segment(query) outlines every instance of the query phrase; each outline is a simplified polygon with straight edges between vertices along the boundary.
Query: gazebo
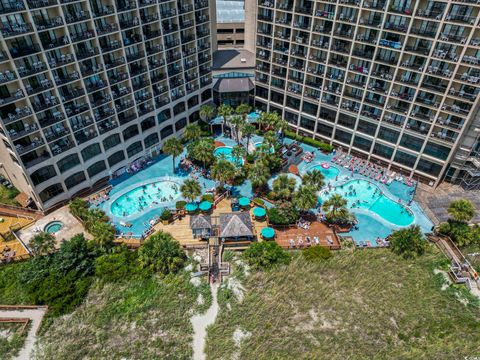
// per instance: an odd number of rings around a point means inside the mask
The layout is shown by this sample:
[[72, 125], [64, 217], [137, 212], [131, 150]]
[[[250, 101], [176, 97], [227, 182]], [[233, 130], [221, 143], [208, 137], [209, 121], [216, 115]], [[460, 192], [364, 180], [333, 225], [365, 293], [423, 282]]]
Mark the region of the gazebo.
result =
[[224, 213], [220, 214], [219, 219], [219, 237], [224, 241], [252, 240], [253, 240], [254, 236], [253, 231], [253, 226], [249, 212], [242, 212], [238, 213]]
[[190, 226], [192, 230], [193, 236], [195, 238], [209, 238], [211, 234], [212, 230], [212, 224], [211, 217], [208, 215], [194, 215], [196, 216], [191, 216], [190, 221]]

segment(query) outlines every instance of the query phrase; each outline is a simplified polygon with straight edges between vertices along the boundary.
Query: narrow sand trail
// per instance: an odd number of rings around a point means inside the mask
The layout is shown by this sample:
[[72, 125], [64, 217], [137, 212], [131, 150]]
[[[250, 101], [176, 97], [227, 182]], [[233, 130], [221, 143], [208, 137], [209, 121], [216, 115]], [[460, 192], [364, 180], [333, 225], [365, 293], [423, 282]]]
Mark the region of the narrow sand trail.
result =
[[212, 304], [210, 308], [204, 314], [200, 315], [196, 315], [191, 318], [192, 323], [194, 332], [193, 339], [193, 360], [206, 360], [206, 355], [204, 351], [206, 340], [207, 331], [206, 330], [208, 326], [214, 323], [219, 309], [217, 298], [218, 284], [211, 284], [210, 287], [212, 294]]

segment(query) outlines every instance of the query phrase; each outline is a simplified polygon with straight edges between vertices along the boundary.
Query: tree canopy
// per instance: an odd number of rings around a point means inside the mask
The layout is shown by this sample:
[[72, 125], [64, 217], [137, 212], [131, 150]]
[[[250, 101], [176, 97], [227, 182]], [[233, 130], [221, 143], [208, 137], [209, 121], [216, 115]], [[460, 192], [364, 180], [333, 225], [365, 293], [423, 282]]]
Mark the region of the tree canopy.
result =
[[474, 217], [476, 213], [476, 209], [473, 203], [466, 199], [459, 199], [451, 202], [448, 208], [448, 212], [452, 217], [455, 221], [464, 222], [468, 222]]
[[276, 266], [289, 264], [291, 260], [291, 256], [284, 250], [274, 241], [263, 241], [261, 242], [255, 242], [251, 244], [243, 254], [243, 256], [247, 263], [254, 268], [264, 270], [270, 269]]
[[170, 234], [162, 232], [158, 232], [147, 239], [139, 250], [138, 257], [141, 267], [150, 269], [165, 275], [179, 272], [183, 267], [187, 259], [188, 258], [178, 242], [173, 239]]
[[389, 238], [390, 244], [390, 248], [395, 254], [403, 256], [406, 259], [410, 259], [423, 255], [426, 249], [427, 244], [422, 232], [418, 225], [412, 225], [410, 227], [394, 231]]

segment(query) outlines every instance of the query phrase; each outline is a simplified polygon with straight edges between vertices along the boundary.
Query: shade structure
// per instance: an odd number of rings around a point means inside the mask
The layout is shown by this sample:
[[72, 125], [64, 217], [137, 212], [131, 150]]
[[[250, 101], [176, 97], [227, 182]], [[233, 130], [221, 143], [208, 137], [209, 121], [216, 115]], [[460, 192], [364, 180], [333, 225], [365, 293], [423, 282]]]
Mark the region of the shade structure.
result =
[[212, 203], [208, 201], [202, 201], [199, 206], [199, 209], [202, 211], [207, 211], [211, 209], [212, 205]]
[[274, 237], [275, 235], [275, 230], [273, 228], [269, 227], [266, 227], [262, 229], [261, 232], [262, 237], [266, 239], [270, 239]]
[[190, 203], [188, 203], [185, 207], [186, 211], [190, 212], [194, 212], [195, 211], [198, 209], [198, 205], [196, 203], [192, 202]]
[[267, 216], [266, 215], [266, 210], [263, 208], [259, 207], [255, 207], [253, 210], [253, 214], [254, 216], [259, 218]]
[[251, 205], [250, 204], [250, 200], [246, 197], [241, 197], [238, 201], [239, 205], [243, 207]]

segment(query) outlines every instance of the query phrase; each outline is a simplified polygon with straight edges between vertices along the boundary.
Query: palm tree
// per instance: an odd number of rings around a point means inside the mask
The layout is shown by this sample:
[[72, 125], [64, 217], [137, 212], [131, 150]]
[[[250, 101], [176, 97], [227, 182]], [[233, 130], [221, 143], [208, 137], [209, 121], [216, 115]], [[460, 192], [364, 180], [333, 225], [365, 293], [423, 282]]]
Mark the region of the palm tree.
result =
[[318, 191], [323, 187], [324, 183], [324, 177], [323, 173], [319, 170], [315, 169], [309, 172], [308, 172], [303, 176], [302, 180], [302, 184], [305, 185], [313, 187], [316, 191]]
[[154, 271], [162, 273], [164, 275], [171, 273], [178, 273], [184, 265], [187, 259], [188, 258], [178, 242], [174, 240], [170, 234], [162, 232], [158, 232], [147, 239], [138, 251], [138, 260], [142, 268], [148, 268]]
[[243, 103], [236, 107], [235, 112], [238, 115], [242, 117], [243, 121], [243, 123], [247, 123], [247, 116], [250, 112], [252, 108], [251, 107], [250, 105]]
[[476, 213], [476, 209], [473, 203], [466, 199], [457, 199], [459, 200], [452, 201], [449, 206], [447, 211], [452, 217], [455, 221], [462, 222], [468, 222], [474, 217]]
[[235, 115], [230, 118], [230, 122], [234, 128], [236, 139], [237, 144], [240, 144], [240, 140], [239, 133], [241, 128], [243, 128], [245, 121], [243, 117], [239, 115]]
[[206, 122], [207, 122], [212, 119], [215, 114], [215, 107], [214, 107], [211, 105], [206, 104], [201, 106], [199, 114], [202, 120]]
[[224, 130], [224, 124], [226, 123], [227, 119], [233, 112], [233, 110], [231, 106], [226, 104], [221, 104], [223, 105], [220, 105], [217, 111], [219, 115], [223, 117], [222, 132], [223, 134]]
[[293, 200], [294, 205], [301, 211], [307, 211], [315, 207], [317, 203], [318, 199], [317, 198], [316, 189], [311, 186], [302, 185], [294, 195]]
[[215, 180], [219, 181], [222, 189], [225, 183], [234, 179], [236, 174], [236, 168], [234, 164], [227, 160], [220, 159], [211, 167], [211, 177]]
[[55, 242], [56, 244], [55, 237], [51, 234], [46, 232], [42, 232], [35, 235], [32, 239], [29, 244], [33, 254], [36, 256], [43, 255], [47, 255], [51, 253], [55, 250]]
[[253, 187], [258, 189], [259, 188], [265, 185], [268, 181], [271, 175], [268, 166], [266, 166], [264, 162], [257, 161], [253, 165], [250, 170], [248, 174], [248, 177], [251, 182]]
[[277, 198], [284, 200], [291, 198], [294, 192], [296, 184], [296, 180], [290, 177], [286, 174], [282, 174], [277, 177], [273, 182], [272, 189], [275, 194]]
[[165, 154], [170, 155], [173, 157], [173, 171], [175, 174], [175, 161], [176, 157], [180, 155], [183, 151], [184, 149], [183, 145], [179, 139], [175, 137], [174, 137], [167, 140], [166, 141], [162, 149], [162, 150]]
[[259, 123], [260, 127], [261, 130], [263, 126], [265, 128], [266, 128], [270, 125], [271, 121], [271, 114], [273, 113], [267, 112], [262, 112], [260, 115], [260, 116], [257, 121]]
[[395, 254], [403, 256], [406, 259], [410, 259], [420, 255], [424, 254], [427, 246], [427, 243], [424, 238], [422, 231], [418, 225], [413, 225], [409, 227], [395, 231], [389, 236], [390, 248]]
[[199, 182], [197, 180], [193, 179], [186, 179], [182, 185], [181, 184], [180, 190], [184, 198], [191, 201], [191, 202], [195, 201], [196, 198], [201, 195], [201, 186]]
[[251, 137], [255, 132], [256, 130], [255, 126], [252, 125], [247, 122], [247, 123], [244, 124], [241, 130], [243, 136], [245, 136], [247, 140], [246, 142], [248, 147], [248, 145]]
[[203, 167], [206, 168], [207, 164], [210, 164], [214, 159], [214, 154], [215, 146], [213, 140], [209, 138], [203, 138], [190, 145], [189, 150], [189, 156], [195, 160], [203, 163]]
[[202, 131], [199, 125], [197, 124], [190, 124], [186, 126], [184, 133], [184, 138], [188, 141], [194, 141], [200, 139], [201, 135], [202, 135]]
[[333, 194], [330, 198], [325, 201], [322, 206], [324, 210], [324, 211], [328, 212], [331, 218], [334, 219], [337, 217], [337, 213], [339, 209], [344, 208], [347, 204], [347, 200], [343, 198], [340, 194]]
[[115, 228], [109, 223], [103, 222], [99, 222], [94, 224], [91, 231], [94, 236], [94, 240], [97, 245], [104, 251], [109, 249], [113, 246], [115, 237]]
[[274, 131], [269, 131], [265, 132], [263, 141], [269, 148], [269, 149], [276, 144], [277, 140], [277, 139], [276, 135]]
[[243, 146], [237, 145], [238, 146], [234, 146], [232, 149], [231, 155], [234, 159], [239, 160], [243, 158], [247, 155], [247, 151]]

